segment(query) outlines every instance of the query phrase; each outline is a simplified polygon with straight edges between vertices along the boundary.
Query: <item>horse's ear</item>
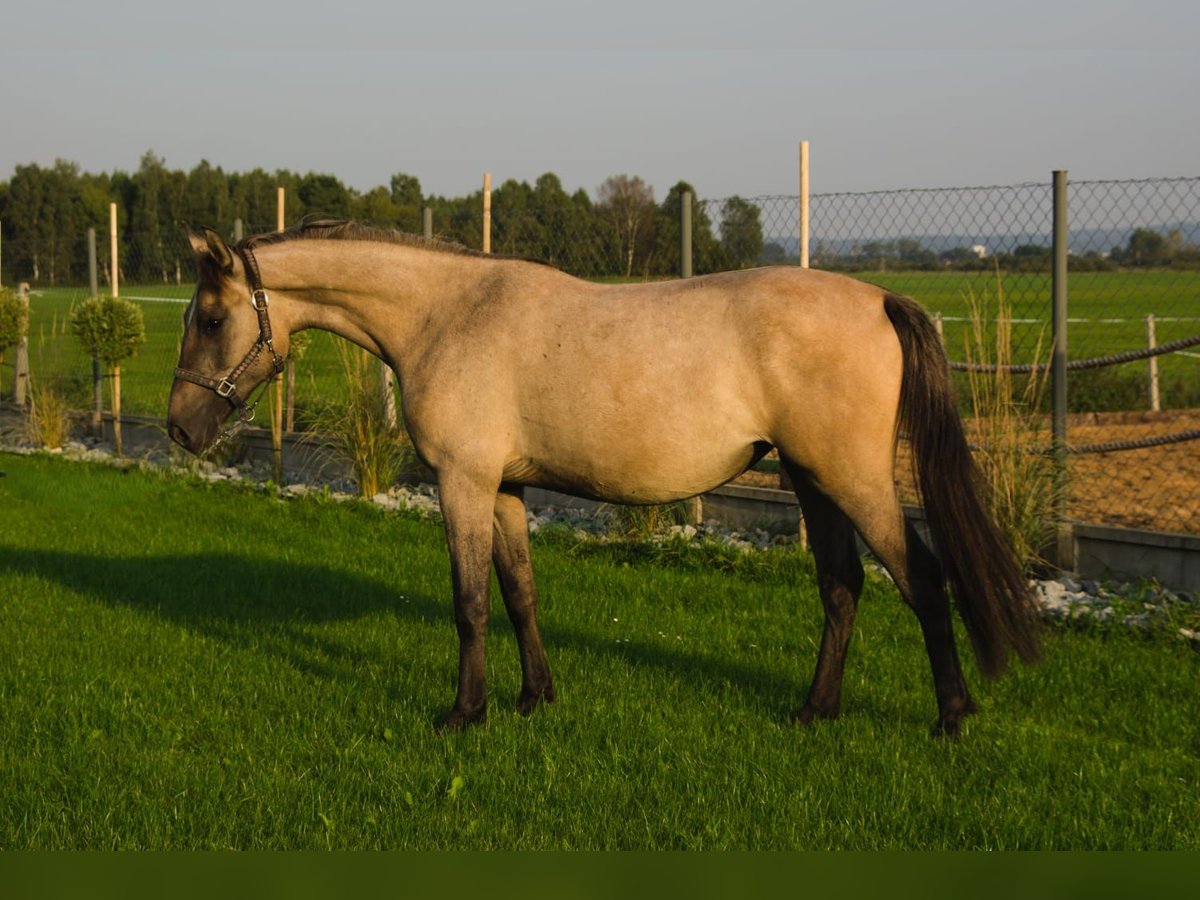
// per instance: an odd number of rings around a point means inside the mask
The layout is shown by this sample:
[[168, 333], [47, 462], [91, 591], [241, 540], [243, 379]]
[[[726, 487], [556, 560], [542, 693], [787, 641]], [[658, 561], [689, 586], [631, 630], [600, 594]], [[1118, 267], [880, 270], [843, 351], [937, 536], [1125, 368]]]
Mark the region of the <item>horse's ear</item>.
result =
[[220, 234], [209, 227], [202, 227], [201, 232], [197, 233], [185, 222], [184, 227], [189, 241], [198, 260], [208, 258], [215, 262], [222, 273], [231, 274], [234, 268], [233, 261], [233, 254]]

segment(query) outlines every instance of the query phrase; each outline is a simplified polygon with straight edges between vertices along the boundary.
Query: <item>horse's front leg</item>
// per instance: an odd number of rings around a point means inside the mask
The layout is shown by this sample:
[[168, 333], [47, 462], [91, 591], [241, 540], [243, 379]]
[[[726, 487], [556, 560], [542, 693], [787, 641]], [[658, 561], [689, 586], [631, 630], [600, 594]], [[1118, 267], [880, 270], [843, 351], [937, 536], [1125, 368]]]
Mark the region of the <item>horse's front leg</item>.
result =
[[456, 629], [459, 637], [459, 673], [454, 707], [440, 722], [441, 729], [456, 729], [485, 720], [487, 700], [485, 669], [485, 637], [489, 613], [489, 583], [492, 552], [492, 521], [496, 488], [468, 478], [439, 476], [439, 493], [451, 561]]

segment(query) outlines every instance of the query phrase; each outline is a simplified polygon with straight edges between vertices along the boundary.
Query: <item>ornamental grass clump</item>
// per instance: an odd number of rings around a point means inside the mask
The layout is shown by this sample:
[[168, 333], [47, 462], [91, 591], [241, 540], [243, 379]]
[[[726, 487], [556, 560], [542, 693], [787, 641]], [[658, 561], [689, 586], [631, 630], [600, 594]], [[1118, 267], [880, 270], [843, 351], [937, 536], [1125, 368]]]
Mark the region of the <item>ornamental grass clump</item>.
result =
[[398, 421], [389, 416], [380, 364], [365, 351], [339, 340], [337, 349], [347, 391], [344, 402], [328, 402], [306, 413], [306, 424], [320, 449], [330, 461], [347, 465], [351, 470], [361, 496], [368, 498], [386, 490], [417, 468], [416, 456], [408, 436]]
[[1042, 335], [1038, 339], [1032, 357], [1036, 364], [1031, 373], [1016, 375], [1006, 368], [1013, 363], [1012, 314], [998, 281], [996, 307], [994, 320], [985, 298], [968, 295], [970, 325], [964, 341], [966, 359], [969, 363], [996, 367], [994, 371], [969, 371], [968, 382], [974, 413], [971, 436], [978, 444], [972, 448], [990, 497], [993, 514], [1017, 556], [1027, 570], [1046, 566], [1045, 551], [1052, 543], [1056, 531], [1058, 503], [1066, 488], [1048, 448], [1043, 416], [1039, 412], [1048, 384], [1049, 367], [1044, 362]]
[[89, 354], [108, 369], [111, 380], [111, 392], [116, 452], [119, 457], [123, 453], [121, 427], [120, 364], [135, 353], [145, 339], [145, 328], [142, 310], [132, 302], [121, 298], [107, 296], [86, 300], [72, 311], [69, 321], [72, 331]]

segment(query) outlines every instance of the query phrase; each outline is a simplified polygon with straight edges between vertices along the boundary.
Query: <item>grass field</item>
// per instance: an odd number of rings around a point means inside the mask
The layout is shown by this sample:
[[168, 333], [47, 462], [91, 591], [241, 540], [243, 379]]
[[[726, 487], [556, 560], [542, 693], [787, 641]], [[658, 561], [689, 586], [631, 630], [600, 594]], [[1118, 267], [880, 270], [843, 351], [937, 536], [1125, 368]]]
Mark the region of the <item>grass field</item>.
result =
[[[1160, 344], [1200, 332], [1200, 272], [1147, 270], [1071, 273], [1070, 358], [1084, 358], [1146, 347], [1146, 314], [1158, 316], [1157, 339]], [[123, 409], [130, 414], [163, 416], [180, 340], [182, 307], [179, 303], [140, 301], [146, 319], [147, 341], [137, 356], [122, 366]], [[918, 299], [931, 311], [945, 316], [945, 340], [951, 358], [962, 359], [970, 296], [988, 301], [994, 310], [998, 287], [995, 272], [947, 272], [861, 273], [857, 276]], [[85, 405], [92, 366], [64, 327], [72, 305], [85, 297], [79, 288], [42, 291], [32, 301], [31, 356], [35, 371], [48, 369], [63, 374]], [[1049, 348], [1050, 275], [1015, 273], [1003, 276], [1002, 289], [1018, 319], [1036, 319], [1013, 326], [1014, 361], [1029, 362], [1041, 336], [1044, 357]], [[297, 404], [302, 407], [315, 405], [340, 391], [341, 376], [332, 336], [319, 334], [298, 367]], [[1165, 407], [1194, 406], [1200, 358], [1176, 354], [1160, 360]], [[189, 299], [192, 285], [177, 286], [125, 286], [121, 292], [128, 297]], [[1142, 361], [1112, 371], [1141, 382], [1146, 378], [1147, 364]], [[10, 360], [6, 358], [2, 377], [4, 394], [12, 391]], [[1074, 375], [1082, 389], [1095, 375]]]
[[486, 727], [442, 736], [432, 726], [452, 697], [456, 653], [446, 550], [436, 523], [318, 499], [285, 502], [259, 490], [34, 457], [0, 455], [0, 773], [0, 848], [1200, 848], [1200, 728], [1193, 701], [1200, 656], [1173, 641], [1112, 628], [1047, 633], [1044, 663], [989, 684], [967, 671], [981, 708], [957, 743], [928, 738], [935, 707], [918, 629], [885, 580], [869, 578], [848, 668], [843, 717], [807, 730], [790, 725], [815, 660], [821, 617], [809, 562], [795, 550], [746, 557], [688, 549], [651, 558], [635, 546], [579, 545], [566, 536], [535, 540], [544, 633], [561, 700], [526, 720], [510, 712], [520, 686], [514, 641], [501, 612], [495, 616], [488, 650], [492, 705]]

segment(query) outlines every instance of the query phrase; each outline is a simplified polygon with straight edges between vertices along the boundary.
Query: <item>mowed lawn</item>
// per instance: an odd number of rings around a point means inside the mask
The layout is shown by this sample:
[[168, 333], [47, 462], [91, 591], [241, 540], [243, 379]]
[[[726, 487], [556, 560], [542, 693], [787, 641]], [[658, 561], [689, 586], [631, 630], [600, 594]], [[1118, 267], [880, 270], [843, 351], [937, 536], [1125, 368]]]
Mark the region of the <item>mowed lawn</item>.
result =
[[527, 719], [511, 712], [520, 683], [512, 632], [497, 601], [488, 650], [492, 706], [487, 724], [461, 734], [439, 734], [432, 724], [451, 702], [456, 661], [446, 549], [438, 523], [319, 498], [284, 502], [267, 491], [35, 457], [0, 456], [0, 848], [779, 848], [1192, 848], [1200, 847], [1200, 728], [1194, 700], [1200, 657], [1177, 641], [1105, 628], [1048, 631], [1043, 663], [988, 684], [967, 666], [981, 709], [957, 742], [929, 738], [935, 705], [918, 629], [886, 580], [870, 577], [848, 666], [843, 717], [806, 730], [789, 722], [807, 686], [820, 634], [820, 608], [807, 556], [791, 549], [753, 557], [677, 546], [667, 552], [579, 543], [566, 534], [534, 540], [544, 633], [561, 699]]

